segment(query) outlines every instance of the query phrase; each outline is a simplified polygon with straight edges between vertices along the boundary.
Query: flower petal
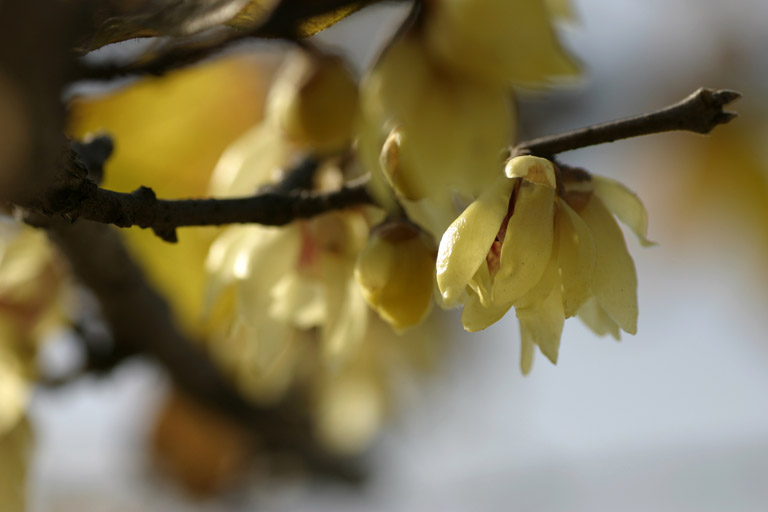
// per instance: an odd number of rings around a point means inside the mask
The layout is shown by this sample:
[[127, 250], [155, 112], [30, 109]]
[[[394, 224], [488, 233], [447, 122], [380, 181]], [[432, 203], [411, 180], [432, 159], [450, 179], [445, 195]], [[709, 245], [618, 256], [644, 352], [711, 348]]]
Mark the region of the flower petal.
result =
[[637, 304], [637, 280], [633, 261], [627, 250], [622, 232], [611, 214], [605, 207], [598, 197], [594, 196], [580, 213], [592, 232], [596, 250], [596, 259], [592, 282], [592, 290], [600, 305], [613, 320], [625, 331], [631, 334], [636, 334], [638, 309]]
[[620, 332], [618, 324], [616, 324], [600, 305], [595, 297], [590, 297], [582, 306], [578, 311], [579, 318], [594, 332], [599, 336], [603, 336], [609, 334], [618, 341], [620, 341]]
[[556, 177], [554, 168], [551, 162], [546, 159], [528, 155], [511, 158], [505, 165], [505, 173], [508, 178], [523, 178], [532, 183], [548, 186], [552, 188], [556, 188]]
[[447, 305], [455, 305], [470, 280], [485, 261], [488, 252], [508, 211], [509, 201], [514, 184], [514, 180], [500, 176], [493, 185], [484, 191], [479, 198], [468, 207], [449, 227], [443, 235], [439, 246], [436, 266], [438, 286]]
[[556, 217], [556, 222], [560, 230], [558, 259], [562, 284], [565, 318], [572, 317], [586, 300], [592, 295], [591, 282], [596, 260], [596, 253], [595, 246], [591, 231], [584, 220], [564, 201], [560, 201]]
[[511, 307], [511, 304], [507, 304], [493, 303], [488, 307], [483, 306], [479, 297], [474, 293], [470, 293], [463, 310], [462, 315], [462, 323], [465, 329], [470, 332], [476, 332], [484, 329], [495, 323], [503, 317]]
[[493, 300], [503, 303], [513, 303], [532, 288], [540, 279], [550, 259], [553, 241], [554, 189], [546, 186], [523, 182], [518, 194], [514, 212], [508, 223], [505, 238], [502, 244], [500, 268], [495, 278], [493, 293]]
[[327, 361], [333, 364], [339, 363], [351, 350], [357, 346], [364, 337], [368, 322], [368, 307], [353, 276], [353, 270], [354, 261], [338, 257], [332, 254], [323, 253], [320, 263], [320, 274], [325, 282], [326, 294], [327, 318], [321, 329], [322, 349]]
[[522, 375], [528, 375], [531, 370], [534, 358], [534, 344], [530, 339], [530, 335], [527, 331], [523, 330], [521, 325], [521, 349], [520, 364]]
[[490, 306], [492, 299], [492, 281], [488, 265], [483, 265], [481, 264], [478, 270], [468, 284], [469, 288], [477, 295], [482, 305], [486, 308]]
[[641, 245], [646, 247], [656, 245], [647, 239], [648, 216], [646, 209], [637, 195], [619, 182], [608, 178], [592, 175], [592, 184], [594, 192], [608, 209], [623, 223], [632, 230]]
[[516, 313], [520, 323], [521, 338], [528, 339], [539, 346], [540, 350], [553, 364], [557, 363], [560, 340], [564, 323], [564, 313], [560, 288], [556, 286], [545, 300], [534, 307], [528, 308], [516, 308]]

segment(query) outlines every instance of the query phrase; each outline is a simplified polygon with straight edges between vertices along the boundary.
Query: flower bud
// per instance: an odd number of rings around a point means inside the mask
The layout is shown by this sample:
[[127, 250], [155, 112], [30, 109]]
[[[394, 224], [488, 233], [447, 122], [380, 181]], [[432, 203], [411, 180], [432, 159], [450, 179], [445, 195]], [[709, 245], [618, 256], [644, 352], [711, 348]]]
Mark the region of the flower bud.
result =
[[367, 245], [359, 255], [355, 271], [355, 276], [366, 301], [386, 321], [396, 329], [404, 329], [420, 324], [431, 309], [433, 290], [436, 251], [434, 245], [424, 233], [411, 224], [398, 222], [388, 224], [374, 230]]
[[357, 114], [357, 86], [343, 60], [337, 56], [297, 54], [290, 57], [273, 88], [270, 104], [271, 111], [287, 139], [300, 146], [305, 146], [320, 152], [331, 152], [341, 149], [351, 138]]

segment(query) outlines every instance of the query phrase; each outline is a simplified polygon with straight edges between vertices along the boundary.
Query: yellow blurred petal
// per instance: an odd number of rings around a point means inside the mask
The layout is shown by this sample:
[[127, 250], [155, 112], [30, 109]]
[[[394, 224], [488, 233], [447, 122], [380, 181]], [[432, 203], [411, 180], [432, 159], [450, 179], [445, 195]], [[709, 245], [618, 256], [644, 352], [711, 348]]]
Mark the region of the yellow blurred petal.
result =
[[568, 318], [576, 314], [578, 310], [591, 295], [591, 282], [596, 260], [596, 250], [592, 234], [584, 220], [564, 201], [560, 201], [558, 210], [556, 214], [556, 222], [560, 230], [559, 254], [558, 259], [562, 284], [565, 317]]
[[543, 0], [508, 1], [441, 0], [430, 4], [429, 16], [425, 16], [425, 35], [427, 49], [442, 63], [459, 72], [493, 84], [535, 86], [545, 85], [555, 79], [572, 78], [578, 75], [578, 67], [557, 40], [550, 18], [548, 7]]
[[521, 339], [527, 339], [539, 346], [541, 351], [553, 364], [557, 363], [560, 340], [564, 323], [564, 313], [560, 288], [556, 286], [552, 288], [550, 295], [542, 302], [535, 306], [528, 308], [516, 308], [516, 313], [520, 323]]
[[23, 417], [21, 421], [17, 421], [11, 429], [7, 431], [0, 430], [0, 512], [21, 512], [26, 510], [27, 472], [32, 448], [33, 434], [29, 422]]
[[358, 88], [348, 68], [342, 59], [337, 56], [297, 51], [289, 56], [270, 91], [268, 116], [275, 116], [283, 135], [296, 145], [318, 152], [330, 152], [339, 150], [350, 140], [357, 116], [358, 96]]
[[[24, 414], [29, 396], [29, 386], [23, 376], [24, 372], [18, 357], [12, 351], [12, 347], [5, 347], [6, 339], [0, 339], [0, 438], [15, 427]], [[0, 334], [5, 335], [5, 332], [0, 331]]]
[[290, 149], [274, 123], [264, 122], [253, 127], [231, 144], [222, 155], [211, 176], [210, 187], [210, 195], [217, 197], [237, 197], [246, 196], [255, 192], [258, 187], [273, 182], [279, 173], [289, 160], [289, 153]]
[[435, 67], [425, 52], [420, 38], [411, 33], [397, 39], [387, 50], [362, 83], [362, 124], [359, 147], [363, 162], [373, 173], [379, 173], [380, 156], [391, 182], [404, 197], [414, 200], [430, 196], [449, 194], [453, 187], [474, 196], [480, 194], [498, 175], [502, 152], [513, 139], [512, 108], [509, 92], [504, 87], [486, 85], [462, 76], [447, 74]]
[[600, 305], [595, 297], [591, 297], [584, 303], [578, 311], [579, 318], [594, 332], [599, 336], [603, 336], [609, 334], [618, 341], [620, 340], [620, 330], [618, 324], [611, 319], [611, 318]]
[[503, 317], [511, 307], [510, 303], [504, 304], [493, 302], [487, 308], [483, 305], [479, 297], [475, 294], [471, 293], [464, 306], [462, 314], [462, 323], [465, 329], [470, 332], [474, 332], [482, 330], [495, 323]]
[[328, 316], [321, 330], [323, 353], [327, 361], [333, 365], [342, 361], [349, 352], [359, 344], [365, 335], [368, 322], [368, 307], [353, 276], [353, 261], [327, 254], [322, 256], [321, 275], [326, 287], [326, 298], [328, 310]]
[[567, 21], [577, 21], [577, 16], [573, 4], [571, 0], [545, 0], [552, 17]]
[[298, 339], [299, 333], [289, 325], [264, 316], [255, 323], [243, 319], [236, 321], [230, 340], [230, 353], [226, 354], [234, 371], [239, 385], [252, 400], [265, 405], [273, 403], [280, 399], [288, 389], [295, 376], [299, 347]]
[[321, 390], [317, 406], [315, 423], [320, 440], [327, 449], [338, 455], [351, 455], [358, 454], [368, 446], [378, 430], [384, 415], [384, 402], [381, 389], [364, 375], [352, 375], [334, 379]]
[[508, 178], [523, 178], [532, 183], [548, 186], [551, 188], [556, 188], [556, 174], [552, 163], [548, 160], [543, 158], [526, 155], [512, 158], [505, 164], [505, 173]]
[[449, 226], [442, 238], [439, 247], [436, 267], [437, 271], [437, 283], [446, 304], [450, 306], [456, 303], [470, 280], [485, 261], [488, 252], [508, 211], [510, 196], [515, 182], [501, 176]]
[[269, 315], [276, 320], [292, 325], [300, 329], [307, 329], [321, 325], [325, 321], [327, 312], [325, 301], [325, 296], [322, 282], [316, 279], [303, 276], [297, 273], [289, 273], [276, 283], [270, 294], [272, 300], [269, 305]]
[[580, 213], [588, 225], [593, 236], [596, 250], [596, 258], [592, 284], [592, 290], [599, 303], [608, 314], [626, 333], [635, 334], [637, 329], [637, 280], [633, 261], [627, 250], [622, 232], [611, 214], [595, 195]]
[[646, 209], [637, 195], [619, 182], [608, 178], [592, 175], [592, 184], [594, 192], [608, 209], [623, 223], [632, 230], [642, 246], [651, 246], [656, 244], [647, 239], [648, 217]]
[[549, 262], [553, 245], [554, 189], [547, 186], [523, 182], [518, 194], [513, 215], [510, 218], [502, 245], [500, 267], [495, 279], [492, 300], [504, 303], [513, 303], [531, 289], [540, 279]]

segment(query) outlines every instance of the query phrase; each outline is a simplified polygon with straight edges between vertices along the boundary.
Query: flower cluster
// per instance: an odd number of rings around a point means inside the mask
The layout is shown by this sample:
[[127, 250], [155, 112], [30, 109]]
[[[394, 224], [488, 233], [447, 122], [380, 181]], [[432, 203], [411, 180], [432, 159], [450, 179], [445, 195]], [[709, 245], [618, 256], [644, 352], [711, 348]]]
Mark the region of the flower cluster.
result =
[[[316, 433], [327, 449], [344, 454], [356, 452], [365, 447], [378, 429], [390, 402], [389, 368], [395, 361], [417, 363], [420, 358], [412, 346], [420, 346], [431, 352], [431, 336], [399, 336], [373, 315], [369, 305], [401, 331], [422, 322], [430, 306], [436, 248], [412, 225], [394, 221], [374, 228], [383, 218], [381, 210], [370, 206], [326, 213], [282, 227], [236, 226], [225, 229], [211, 246], [206, 264], [209, 276], [208, 310], [217, 333], [210, 342], [211, 350], [248, 396], [259, 403], [272, 403], [292, 392], [307, 392], [313, 405]], [[285, 171], [308, 154], [322, 161], [305, 188], [319, 193], [339, 189], [349, 171], [335, 154], [351, 139], [357, 107], [356, 85], [340, 58], [315, 52], [289, 55], [270, 89], [266, 119], [227, 149], [212, 177], [212, 188], [218, 196], [239, 195], [282, 180]], [[393, 269], [403, 266], [403, 257], [417, 263], [414, 278], [403, 281]], [[409, 285], [425, 278], [428, 295], [413, 296]]]
[[[232, 145], [221, 159], [212, 179], [212, 192], [219, 196], [244, 195], [264, 185], [280, 182], [283, 171], [308, 154], [321, 163], [304, 190], [333, 191], [361, 171], [347, 150], [354, 146], [363, 171], [372, 174], [373, 192], [382, 208], [362, 207], [327, 213], [283, 227], [245, 226], [227, 228], [211, 247], [207, 263], [210, 278], [209, 309], [221, 326], [211, 348], [254, 401], [275, 402], [303, 383], [311, 383], [317, 432], [331, 449], [346, 453], [361, 449], [375, 432], [387, 404], [388, 350], [396, 349], [429, 314], [434, 298], [444, 308], [463, 305], [462, 325], [471, 332], [488, 327], [514, 308], [520, 322], [523, 372], [531, 370], [534, 344], [555, 363], [564, 320], [577, 314], [599, 334], [635, 333], [637, 320], [636, 273], [614, 215], [631, 227], [645, 243], [646, 215], [636, 196], [616, 182], [530, 155], [505, 159], [516, 129], [512, 87], [539, 87], [577, 75], [577, 67], [559, 45], [552, 29], [552, 6], [543, 0], [507, 1], [434, 0], [425, 3], [409, 25], [389, 45], [358, 88], [341, 60], [314, 49], [289, 57], [270, 91], [265, 120]], [[408, 344], [429, 344], [429, 337], [415, 336]]]

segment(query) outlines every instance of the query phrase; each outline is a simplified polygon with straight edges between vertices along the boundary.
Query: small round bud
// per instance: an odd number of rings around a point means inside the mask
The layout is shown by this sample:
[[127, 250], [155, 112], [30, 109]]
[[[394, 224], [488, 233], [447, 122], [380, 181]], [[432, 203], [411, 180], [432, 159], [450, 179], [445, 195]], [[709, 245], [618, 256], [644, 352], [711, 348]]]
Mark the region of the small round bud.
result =
[[373, 231], [367, 245], [360, 254], [355, 269], [355, 276], [365, 298], [369, 305], [386, 321], [396, 329], [404, 329], [420, 324], [431, 309], [433, 290], [436, 251], [434, 245], [427, 235], [411, 224], [400, 222], [393, 222], [380, 227]]

